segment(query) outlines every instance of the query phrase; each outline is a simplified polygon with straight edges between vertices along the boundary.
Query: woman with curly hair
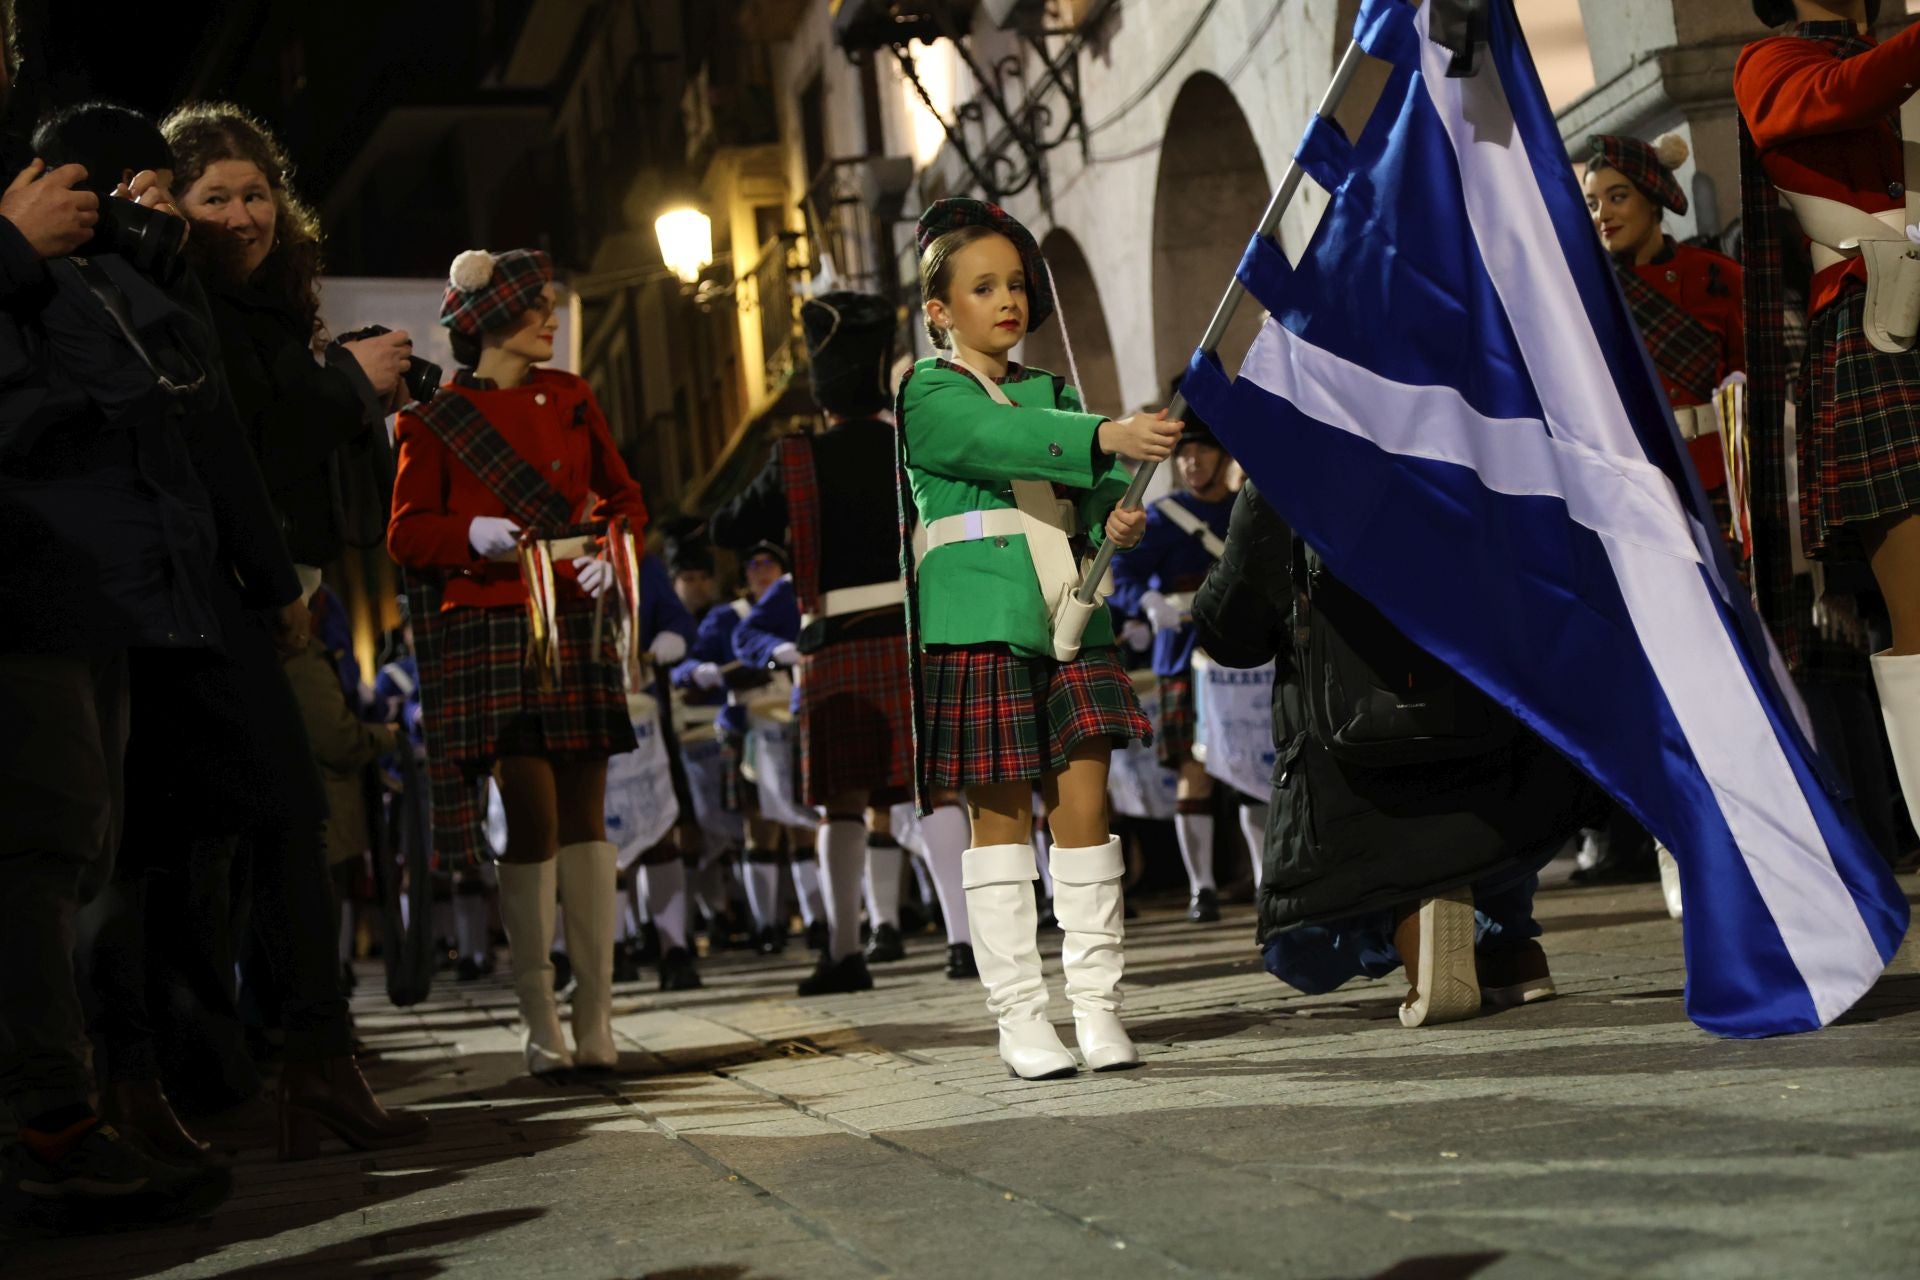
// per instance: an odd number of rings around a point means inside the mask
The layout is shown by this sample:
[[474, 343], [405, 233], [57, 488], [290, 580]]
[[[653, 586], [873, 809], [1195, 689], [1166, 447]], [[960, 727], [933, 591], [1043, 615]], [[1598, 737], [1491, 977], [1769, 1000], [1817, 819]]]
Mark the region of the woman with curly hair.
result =
[[307, 595], [317, 589], [323, 567], [352, 545], [375, 546], [382, 540], [392, 471], [382, 420], [397, 407], [412, 343], [400, 331], [343, 343], [324, 343], [319, 317], [318, 279], [323, 265], [317, 218], [293, 191], [288, 157], [265, 128], [237, 106], [199, 103], [174, 112], [162, 126], [175, 159], [175, 192], [196, 230], [188, 243], [209, 295], [233, 398], [277, 507]]

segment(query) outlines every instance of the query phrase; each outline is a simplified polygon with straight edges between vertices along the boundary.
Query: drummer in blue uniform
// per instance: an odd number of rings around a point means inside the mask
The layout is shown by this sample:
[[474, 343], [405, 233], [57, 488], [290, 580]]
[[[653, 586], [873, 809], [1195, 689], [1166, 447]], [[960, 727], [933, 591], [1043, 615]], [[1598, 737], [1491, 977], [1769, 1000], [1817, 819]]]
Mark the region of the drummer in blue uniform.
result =
[[1161, 765], [1177, 771], [1176, 834], [1190, 882], [1190, 921], [1216, 922], [1220, 917], [1214, 867], [1213, 781], [1193, 752], [1197, 714], [1193, 659], [1196, 647], [1190, 600], [1223, 549], [1234, 496], [1229, 487], [1231, 461], [1212, 431], [1190, 408], [1175, 456], [1175, 470], [1182, 487], [1148, 506], [1146, 534], [1135, 548], [1117, 553], [1113, 562], [1114, 590], [1109, 603], [1127, 617], [1142, 622], [1153, 631], [1152, 659], [1160, 694], [1155, 744]]

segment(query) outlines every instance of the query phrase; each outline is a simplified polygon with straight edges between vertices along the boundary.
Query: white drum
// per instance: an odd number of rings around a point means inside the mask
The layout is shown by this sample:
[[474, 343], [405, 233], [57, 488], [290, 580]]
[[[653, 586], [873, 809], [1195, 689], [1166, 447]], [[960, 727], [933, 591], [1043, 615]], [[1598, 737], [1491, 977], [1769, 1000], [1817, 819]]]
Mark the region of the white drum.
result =
[[[1109, 772], [1110, 802], [1115, 814], [1138, 819], [1166, 820], [1174, 817], [1178, 774], [1159, 765], [1154, 747], [1133, 740], [1112, 755]], [[1159, 703], [1158, 680], [1149, 670], [1132, 673], [1135, 691], [1148, 722], [1157, 724]]]
[[1273, 770], [1277, 754], [1272, 735], [1272, 701], [1275, 679], [1274, 663], [1247, 670], [1226, 667], [1213, 663], [1201, 652], [1192, 659], [1196, 699], [1196, 743], [1204, 745], [1204, 752], [1195, 750], [1209, 775], [1259, 803], [1267, 803], [1271, 797]]
[[801, 803], [796, 787], [797, 775], [798, 727], [789, 715], [751, 714], [748, 721], [747, 752], [758, 797], [760, 816], [779, 825], [809, 829], [817, 827], [822, 816], [819, 812]]
[[672, 773], [657, 699], [645, 693], [628, 694], [629, 715], [637, 744], [636, 750], [609, 758], [607, 769], [605, 820], [607, 838], [618, 847], [620, 863], [623, 868], [664, 839], [680, 819], [680, 805], [672, 783]]

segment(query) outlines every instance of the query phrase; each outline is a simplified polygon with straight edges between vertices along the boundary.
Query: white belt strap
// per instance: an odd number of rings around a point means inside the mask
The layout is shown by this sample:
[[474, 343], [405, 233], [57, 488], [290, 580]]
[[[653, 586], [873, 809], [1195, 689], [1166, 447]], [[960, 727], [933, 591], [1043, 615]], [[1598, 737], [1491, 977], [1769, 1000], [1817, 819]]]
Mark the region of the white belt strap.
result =
[[[1010, 482], [1017, 510], [1012, 512], [1021, 526], [1017, 531], [1025, 537], [1038, 582], [1051, 619], [1057, 619], [1078, 584], [1079, 574], [1060, 504], [1049, 482], [1017, 479]], [[956, 358], [950, 362], [979, 382], [994, 401], [1010, 408], [1013, 404], [999, 385]], [[1009, 536], [1003, 533], [984, 533], [985, 519], [1002, 513], [981, 511], [965, 514], [980, 517], [983, 531], [980, 536]], [[929, 546], [935, 545], [930, 527]]]
[[1673, 410], [1682, 438], [1687, 441], [1719, 433], [1721, 425], [1721, 413], [1719, 399], [1717, 395], [1714, 400], [1705, 404], [1689, 406], [1676, 406]]
[[803, 616], [803, 626], [809, 625], [818, 618], [829, 618], [905, 605], [906, 593], [904, 579], [826, 591], [820, 599], [820, 614]]
[[1225, 544], [1200, 517], [1170, 496], [1159, 499], [1154, 505], [1157, 511], [1188, 536], [1198, 538], [1210, 557], [1218, 561], [1224, 554]]

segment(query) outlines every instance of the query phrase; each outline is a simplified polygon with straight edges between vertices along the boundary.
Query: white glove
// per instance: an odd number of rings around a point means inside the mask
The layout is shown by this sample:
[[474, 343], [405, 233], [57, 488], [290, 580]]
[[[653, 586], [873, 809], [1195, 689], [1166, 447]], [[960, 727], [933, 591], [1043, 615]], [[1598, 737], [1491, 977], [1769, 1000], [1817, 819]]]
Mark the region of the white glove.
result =
[[782, 667], [793, 667], [800, 661], [801, 655], [795, 643], [787, 642], [779, 645], [772, 651], [771, 658], [774, 665]]
[[1144, 652], [1152, 646], [1154, 631], [1145, 623], [1137, 619], [1130, 619], [1125, 622], [1121, 630], [1121, 639], [1126, 646], [1136, 652]]
[[694, 684], [703, 689], [714, 690], [722, 688], [724, 684], [724, 677], [718, 665], [711, 662], [703, 662], [696, 667], [692, 676]]
[[571, 561], [577, 576], [576, 580], [580, 590], [590, 598], [597, 598], [606, 592], [614, 581], [614, 569], [611, 561], [600, 557], [582, 556]]
[[649, 653], [654, 660], [664, 666], [669, 666], [678, 662], [686, 655], [687, 643], [680, 634], [670, 631], [665, 631], [656, 636], [649, 646]]
[[478, 516], [471, 521], [469, 528], [469, 543], [478, 558], [489, 559], [511, 551], [515, 548], [520, 527], [511, 520], [500, 517]]
[[1177, 630], [1184, 626], [1187, 620], [1181, 610], [1159, 592], [1149, 591], [1141, 597], [1141, 607], [1150, 626], [1156, 631], [1168, 631]]

